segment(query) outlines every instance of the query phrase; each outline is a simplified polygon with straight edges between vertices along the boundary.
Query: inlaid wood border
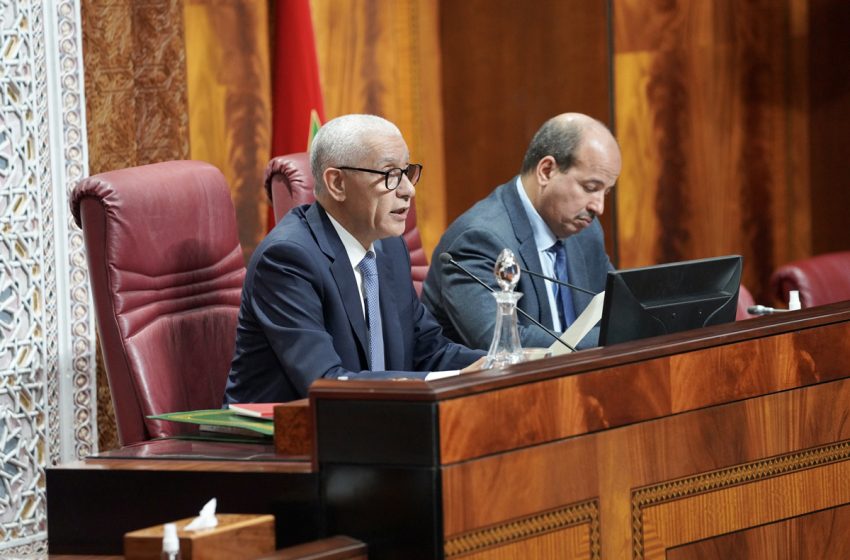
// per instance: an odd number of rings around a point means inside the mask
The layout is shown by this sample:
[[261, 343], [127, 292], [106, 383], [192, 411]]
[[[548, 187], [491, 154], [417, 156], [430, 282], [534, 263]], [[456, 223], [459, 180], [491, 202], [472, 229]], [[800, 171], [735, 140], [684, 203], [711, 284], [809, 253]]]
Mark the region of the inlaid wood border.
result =
[[680, 499], [751, 483], [812, 468], [841, 462], [850, 459], [850, 441], [846, 440], [838, 443], [756, 461], [672, 481], [666, 481], [662, 483], [633, 490], [631, 500], [632, 515], [633, 559], [644, 560], [644, 527], [643, 512], [645, 508]]
[[589, 500], [523, 518], [462, 534], [446, 540], [444, 547], [445, 558], [452, 558], [525, 539], [531, 538], [582, 524], [589, 524], [591, 559], [598, 560], [600, 553], [599, 500]]

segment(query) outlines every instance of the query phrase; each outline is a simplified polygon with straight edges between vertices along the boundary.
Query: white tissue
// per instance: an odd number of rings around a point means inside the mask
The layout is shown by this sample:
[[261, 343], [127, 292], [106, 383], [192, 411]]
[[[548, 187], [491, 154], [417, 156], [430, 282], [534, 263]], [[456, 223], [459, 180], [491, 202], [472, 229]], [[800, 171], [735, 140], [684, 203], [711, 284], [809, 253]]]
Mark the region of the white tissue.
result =
[[215, 514], [217, 503], [216, 498], [213, 498], [203, 506], [199, 514], [199, 516], [192, 520], [188, 525], [184, 527], [184, 530], [191, 531], [213, 528], [219, 524]]

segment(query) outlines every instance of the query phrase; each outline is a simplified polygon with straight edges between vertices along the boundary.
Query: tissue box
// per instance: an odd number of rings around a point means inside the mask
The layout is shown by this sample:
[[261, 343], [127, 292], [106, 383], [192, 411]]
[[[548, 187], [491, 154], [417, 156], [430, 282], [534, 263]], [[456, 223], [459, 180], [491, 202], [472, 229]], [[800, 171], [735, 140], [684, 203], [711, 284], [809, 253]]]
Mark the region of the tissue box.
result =
[[[195, 531], [186, 531], [182, 529], [192, 521], [194, 517], [175, 521], [179, 539], [182, 560], [218, 560], [259, 557], [274, 552], [275, 548], [274, 515], [240, 514], [216, 514], [219, 524], [214, 528]], [[159, 560], [162, 548], [163, 524], [126, 533], [124, 537], [124, 555], [127, 560]]]

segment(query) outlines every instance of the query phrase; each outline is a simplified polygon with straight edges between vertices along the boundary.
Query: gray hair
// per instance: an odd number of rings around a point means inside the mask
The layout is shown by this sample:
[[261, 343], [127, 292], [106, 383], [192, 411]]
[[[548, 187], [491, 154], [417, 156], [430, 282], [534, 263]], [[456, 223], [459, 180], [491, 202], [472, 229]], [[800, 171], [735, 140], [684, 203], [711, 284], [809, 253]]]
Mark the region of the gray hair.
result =
[[530, 143], [522, 163], [521, 174], [524, 175], [534, 170], [541, 159], [547, 156], [553, 156], [561, 172], [566, 172], [576, 164], [578, 150], [581, 143], [584, 126], [596, 124], [608, 130], [604, 123], [585, 115], [571, 114], [569, 115], [558, 115], [547, 120], [535, 134]]
[[366, 114], [350, 114], [335, 118], [322, 125], [313, 140], [310, 152], [310, 161], [311, 171], [315, 181], [314, 192], [317, 196], [324, 188], [323, 175], [326, 169], [330, 167], [363, 165], [362, 161], [368, 153], [367, 135], [378, 134], [396, 134], [400, 136], [401, 132], [395, 124], [379, 116]]

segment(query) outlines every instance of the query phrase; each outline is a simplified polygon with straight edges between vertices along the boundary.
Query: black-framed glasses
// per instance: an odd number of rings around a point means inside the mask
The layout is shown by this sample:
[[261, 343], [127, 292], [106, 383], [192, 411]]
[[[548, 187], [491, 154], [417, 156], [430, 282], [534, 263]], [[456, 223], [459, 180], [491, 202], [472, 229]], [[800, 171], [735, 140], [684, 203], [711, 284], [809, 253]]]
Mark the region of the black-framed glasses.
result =
[[397, 189], [401, 182], [402, 175], [406, 175], [411, 184], [415, 186], [421, 177], [423, 166], [420, 164], [410, 164], [405, 168], [393, 168], [385, 171], [362, 168], [343, 166], [338, 167], [338, 169], [364, 172], [383, 175], [386, 188], [391, 191]]

